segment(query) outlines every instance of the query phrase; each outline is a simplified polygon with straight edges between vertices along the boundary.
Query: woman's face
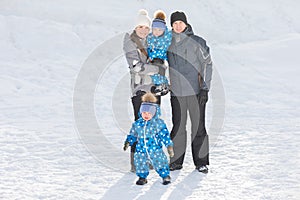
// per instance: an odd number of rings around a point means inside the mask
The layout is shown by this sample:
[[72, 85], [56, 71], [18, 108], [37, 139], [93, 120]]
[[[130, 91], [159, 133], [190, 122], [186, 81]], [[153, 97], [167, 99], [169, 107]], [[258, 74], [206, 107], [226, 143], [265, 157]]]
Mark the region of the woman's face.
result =
[[175, 21], [172, 25], [172, 27], [175, 33], [182, 33], [185, 29], [187, 26], [184, 22], [177, 20], [179, 21]]
[[146, 38], [149, 33], [150, 29], [150, 28], [146, 26], [137, 26], [135, 29], [136, 33], [138, 36], [139, 37], [142, 39]]

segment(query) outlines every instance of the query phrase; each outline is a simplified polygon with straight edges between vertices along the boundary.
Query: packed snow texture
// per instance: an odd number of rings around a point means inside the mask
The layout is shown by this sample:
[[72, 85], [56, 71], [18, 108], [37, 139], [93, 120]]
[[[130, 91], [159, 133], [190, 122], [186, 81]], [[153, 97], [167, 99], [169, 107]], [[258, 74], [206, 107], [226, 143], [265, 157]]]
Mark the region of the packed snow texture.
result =
[[[42, 0], [0, 0], [0, 7], [0, 155], [0, 199], [194, 199], [300, 199], [300, 156], [299, 152], [300, 140], [300, 67], [300, 16], [299, 12], [300, 2], [295, 0], [255, 0], [251, 1], [223, 0], [170, 1], [142, 0], [107, 1], [99, 0]], [[149, 176], [147, 186], [135, 186], [136, 175], [129, 172], [129, 152], [122, 152], [123, 143], [133, 119], [130, 97], [128, 67], [122, 52], [121, 40], [125, 32], [130, 32], [134, 27], [134, 20], [140, 7], [147, 9], [151, 18], [155, 10], [162, 9], [168, 14], [167, 23], [169, 27], [169, 16], [173, 11], [181, 10], [186, 13], [195, 33], [205, 38], [210, 47], [214, 65], [214, 78], [207, 108], [207, 127], [210, 138], [210, 165], [208, 174], [201, 174], [194, 169], [189, 147], [182, 170], [171, 172], [172, 184], [164, 186], [159, 176], [152, 170]], [[171, 131], [171, 112], [168, 94], [162, 101], [163, 118]], [[94, 117], [100, 132], [96, 137], [84, 135], [93, 131], [91, 127], [87, 127], [91, 121], [83, 116]], [[92, 100], [90, 105], [77, 104], [85, 97], [84, 85], [94, 84], [89, 87]], [[84, 70], [89, 66], [94, 66], [90, 75]], [[83, 73], [87, 74], [85, 81], [78, 81]], [[86, 115], [78, 115], [86, 109]]]

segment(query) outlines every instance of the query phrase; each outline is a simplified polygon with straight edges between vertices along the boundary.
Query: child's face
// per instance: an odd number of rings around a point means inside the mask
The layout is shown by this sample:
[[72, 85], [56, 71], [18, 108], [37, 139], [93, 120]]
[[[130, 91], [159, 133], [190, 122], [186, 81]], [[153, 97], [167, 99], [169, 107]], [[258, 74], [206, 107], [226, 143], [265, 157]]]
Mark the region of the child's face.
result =
[[164, 32], [164, 30], [159, 28], [153, 28], [152, 30], [152, 34], [157, 37], [162, 35]]
[[153, 117], [151, 113], [147, 112], [142, 112], [142, 118], [146, 121], [153, 119], [151, 118]]

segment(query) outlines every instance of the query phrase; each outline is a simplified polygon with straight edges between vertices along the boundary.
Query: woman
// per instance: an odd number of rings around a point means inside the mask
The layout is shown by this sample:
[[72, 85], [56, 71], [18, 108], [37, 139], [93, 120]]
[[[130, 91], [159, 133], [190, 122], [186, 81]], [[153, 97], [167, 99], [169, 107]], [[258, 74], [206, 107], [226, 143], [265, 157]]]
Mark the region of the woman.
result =
[[[151, 92], [151, 87], [153, 87], [151, 76], [159, 72], [159, 67], [155, 65], [149, 64], [147, 62], [148, 58], [147, 49], [147, 43], [146, 39], [150, 31], [151, 20], [150, 19], [147, 11], [143, 9], [139, 11], [134, 30], [131, 34], [127, 33], [124, 38], [123, 48], [127, 62], [129, 66], [131, 77], [131, 89], [132, 93], [131, 97], [134, 110], [134, 122], [140, 117], [138, 115], [141, 103], [142, 103], [141, 97], [147, 92]], [[135, 173], [133, 158], [135, 150], [135, 144], [131, 148], [131, 171]], [[157, 98], [157, 103], [160, 104], [160, 95]]]

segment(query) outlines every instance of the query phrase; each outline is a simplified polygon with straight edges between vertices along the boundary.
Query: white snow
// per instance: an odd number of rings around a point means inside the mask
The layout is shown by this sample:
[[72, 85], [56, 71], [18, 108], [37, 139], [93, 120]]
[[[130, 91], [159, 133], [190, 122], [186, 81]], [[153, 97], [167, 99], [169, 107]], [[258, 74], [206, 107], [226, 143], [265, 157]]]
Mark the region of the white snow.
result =
[[[84, 0], [29, 0], [25, 1], [13, 0], [1, 0], [0, 5], [0, 185], [0, 199], [187, 199], [300, 199], [300, 156], [299, 152], [300, 140], [300, 83], [299, 79], [300, 71], [300, 27], [299, 0], [263, 0], [243, 1], [215, 0], [209, 1], [197, 0], [175, 1], [139, 0], [109, 1]], [[185, 159], [184, 168], [180, 171], [171, 172], [172, 182], [169, 186], [162, 185], [160, 177], [151, 170], [147, 186], [135, 186], [136, 175], [129, 172], [129, 152], [122, 152], [123, 142], [133, 120], [130, 98], [128, 70], [122, 51], [122, 38], [125, 32], [132, 30], [137, 12], [140, 8], [147, 8], [151, 17], [156, 9], [163, 9], [169, 17], [174, 10], [185, 11], [195, 33], [204, 37], [210, 45], [214, 63], [214, 77], [207, 110], [207, 126], [210, 137], [210, 160], [209, 173], [206, 175], [195, 172], [189, 148]], [[162, 103], [163, 118], [171, 131], [171, 118], [169, 97], [165, 96]]]

